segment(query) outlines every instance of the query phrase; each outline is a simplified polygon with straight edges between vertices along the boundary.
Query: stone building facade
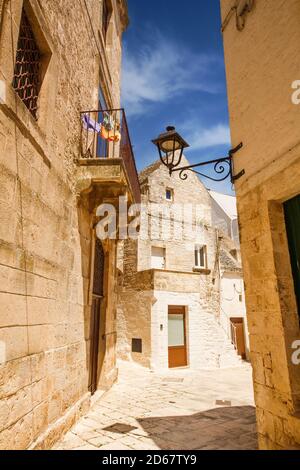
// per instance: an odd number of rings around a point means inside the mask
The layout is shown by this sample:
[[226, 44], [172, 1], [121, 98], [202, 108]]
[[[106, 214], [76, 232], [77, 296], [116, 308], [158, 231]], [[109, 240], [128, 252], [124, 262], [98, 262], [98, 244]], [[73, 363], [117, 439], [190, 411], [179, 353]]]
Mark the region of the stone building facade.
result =
[[[212, 200], [209, 193], [194, 173], [189, 176], [188, 184], [177, 177], [170, 177], [167, 169], [159, 160], [140, 173], [140, 180], [143, 205], [140, 232], [137, 240], [125, 240], [122, 249], [123, 264], [119, 266], [118, 307], [117, 325], [118, 333], [118, 357], [123, 360], [133, 361], [156, 370], [179, 366], [188, 366], [192, 369], [215, 368], [237, 365], [241, 361], [231, 343], [230, 315], [221, 314], [221, 282], [225, 299], [228, 286], [224, 284], [223, 277], [228, 274], [232, 288], [243, 280], [240, 261], [231, 254], [239, 251], [238, 245], [223, 232], [212, 226]], [[239, 318], [245, 316], [243, 293], [237, 298], [237, 310]], [[182, 351], [176, 342], [181, 341]]]
[[[241, 341], [242, 327], [244, 330], [245, 336], [245, 343], [240, 345], [243, 349], [243, 353], [248, 360], [250, 357], [250, 350], [249, 337], [246, 318], [246, 312], [243, 273], [237, 271], [224, 251], [220, 256], [221, 257], [220, 302], [220, 323], [228, 337], [235, 336], [235, 340]], [[213, 191], [209, 191], [212, 202], [212, 225], [217, 228], [224, 234], [235, 241], [236, 245], [235, 249], [229, 246], [227, 248], [230, 254], [241, 264], [240, 246], [236, 198], [231, 195], [226, 195]]]
[[215, 191], [209, 191], [210, 195], [212, 199], [212, 225], [218, 228], [239, 244], [238, 214], [237, 213], [236, 199], [234, 196], [221, 194]]
[[300, 155], [299, 136], [300, 108], [293, 96], [299, 86], [299, 77], [300, 5], [298, 0], [267, 0], [251, 2], [247, 1], [221, 0], [232, 142], [234, 146], [243, 141], [244, 146], [234, 157], [235, 173], [245, 170], [245, 174], [236, 183], [242, 254], [245, 280], [248, 323], [249, 328], [259, 435], [261, 449], [287, 449], [300, 447], [300, 376], [299, 353], [300, 335], [299, 324], [300, 302]]
[[48, 449], [88, 409], [92, 392], [106, 389], [116, 380], [116, 327], [115, 323], [116, 241], [98, 242], [95, 232], [96, 210], [103, 200], [114, 204], [120, 193], [132, 201], [139, 202], [139, 186], [125, 118], [120, 110], [122, 141], [117, 145], [107, 142], [104, 154], [86, 152], [82, 130], [100, 146], [99, 137], [82, 125], [80, 113], [87, 110], [120, 108], [120, 82], [122, 35], [128, 24], [126, 0], [89, 0], [80, 2], [51, 0], [1, 0], [0, 5], [0, 187], [0, 406], [0, 449]]

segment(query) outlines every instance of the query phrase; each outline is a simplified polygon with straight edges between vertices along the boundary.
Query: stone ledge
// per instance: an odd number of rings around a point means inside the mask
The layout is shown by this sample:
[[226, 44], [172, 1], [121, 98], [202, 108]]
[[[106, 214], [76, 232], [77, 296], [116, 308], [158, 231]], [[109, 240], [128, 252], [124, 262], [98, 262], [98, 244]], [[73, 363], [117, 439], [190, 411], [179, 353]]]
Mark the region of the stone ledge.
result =
[[209, 275], [211, 274], [211, 270], [210, 269], [200, 268], [194, 267], [193, 270], [194, 273], [205, 274], [205, 275]]
[[121, 158], [112, 158], [106, 157], [108, 158], [79, 158], [75, 160], [78, 166], [99, 166], [103, 165], [106, 166], [115, 165], [119, 165], [121, 166], [123, 162]]
[[171, 270], [154, 268], [152, 269], [151, 269], [140, 271], [138, 272], [144, 272], [144, 273], [148, 272], [152, 272], [154, 274], [159, 273], [157, 274], [162, 274], [164, 273], [169, 274], [173, 274], [192, 275], [196, 275], [200, 273], [198, 272], [202, 272], [206, 274], [210, 274], [212, 272], [209, 270], [204, 270], [200, 269], [196, 271], [195, 268], [193, 271], [189, 271]]

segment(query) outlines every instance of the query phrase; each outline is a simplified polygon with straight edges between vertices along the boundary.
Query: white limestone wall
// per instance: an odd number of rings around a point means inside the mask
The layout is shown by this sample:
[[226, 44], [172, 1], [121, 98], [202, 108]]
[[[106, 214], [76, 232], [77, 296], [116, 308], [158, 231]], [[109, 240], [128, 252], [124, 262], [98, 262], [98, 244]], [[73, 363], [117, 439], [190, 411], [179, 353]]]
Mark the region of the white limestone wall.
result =
[[[220, 323], [228, 338], [231, 338], [230, 318], [244, 318], [244, 327], [247, 359], [249, 359], [250, 350], [249, 341], [249, 336], [247, 324], [246, 311], [245, 298], [244, 283], [242, 277], [235, 273], [224, 273], [221, 278], [220, 295]], [[242, 297], [242, 301], [240, 301], [240, 294]]]
[[154, 297], [156, 300], [152, 307], [151, 322], [151, 366], [154, 370], [168, 369], [168, 306], [186, 306], [188, 366], [192, 369], [211, 369], [223, 367], [231, 367], [240, 364], [240, 360], [230, 342], [222, 329], [215, 319], [213, 313], [204, 309], [201, 303], [200, 295], [196, 293], [178, 293], [163, 291], [154, 291]]

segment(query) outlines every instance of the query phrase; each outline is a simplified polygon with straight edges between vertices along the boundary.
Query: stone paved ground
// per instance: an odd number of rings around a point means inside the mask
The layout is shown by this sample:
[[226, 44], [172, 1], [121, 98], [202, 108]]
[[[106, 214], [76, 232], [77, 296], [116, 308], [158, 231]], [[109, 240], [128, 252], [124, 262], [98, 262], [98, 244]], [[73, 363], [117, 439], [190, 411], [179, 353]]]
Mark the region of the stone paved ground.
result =
[[256, 428], [251, 376], [251, 369], [249, 365], [232, 369], [192, 372], [187, 369], [169, 371], [161, 374], [151, 372], [135, 366], [121, 363], [119, 382], [95, 403], [90, 412], [53, 448], [57, 450], [193, 450], [201, 449], [206, 450], [245, 450], [257, 448]]

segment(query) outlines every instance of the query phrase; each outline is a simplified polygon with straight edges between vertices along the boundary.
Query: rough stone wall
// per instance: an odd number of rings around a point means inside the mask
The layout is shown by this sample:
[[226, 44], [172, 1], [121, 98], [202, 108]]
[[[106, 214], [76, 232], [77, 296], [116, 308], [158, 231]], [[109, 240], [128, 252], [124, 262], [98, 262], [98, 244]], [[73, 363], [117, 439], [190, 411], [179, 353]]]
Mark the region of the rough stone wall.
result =
[[[151, 353], [151, 311], [152, 303], [154, 299], [153, 294], [154, 283], [152, 271], [137, 272], [137, 242], [133, 240], [126, 240], [124, 243], [123, 271], [119, 273], [118, 292], [117, 327], [118, 334], [117, 343], [118, 357], [123, 360], [132, 360], [137, 362], [146, 367], [150, 367]], [[131, 352], [131, 343], [134, 338], [142, 338], [143, 354]]]
[[231, 338], [231, 329], [230, 318], [244, 318], [244, 335], [246, 351], [246, 356], [249, 361], [250, 357], [249, 335], [248, 331], [246, 310], [245, 299], [244, 284], [242, 275], [237, 272], [222, 272], [220, 290], [220, 323], [228, 338]]
[[[167, 169], [161, 164], [147, 175], [146, 183], [149, 188], [149, 193], [142, 198], [146, 208], [145, 212], [148, 216], [148, 232], [142, 232], [139, 241], [138, 270], [146, 270], [151, 268], [151, 246], [158, 246], [166, 249], [166, 269], [191, 272], [195, 264], [194, 248], [196, 243], [208, 245], [208, 264], [211, 270], [213, 268], [215, 255], [215, 235], [211, 229], [211, 199], [205, 187], [193, 172], [189, 176], [188, 181], [182, 181], [177, 174], [170, 177]], [[182, 222], [188, 219], [182, 209], [184, 203], [187, 207], [187, 213], [189, 213], [189, 206], [193, 208], [189, 222], [185, 224], [185, 230], [182, 237], [177, 237], [182, 227]], [[170, 203], [166, 201], [166, 188], [173, 190], [173, 201]], [[195, 237], [196, 223], [202, 224], [197, 237]], [[147, 172], [146, 168], [140, 178], [142, 186]], [[164, 231], [170, 225], [169, 235], [165, 238]], [[158, 208], [163, 208], [164, 212], [162, 218]], [[184, 157], [182, 164], [189, 164]], [[176, 204], [180, 209], [178, 213], [175, 208]]]
[[[236, 182], [242, 253], [246, 291], [247, 314], [250, 335], [251, 355], [254, 372], [254, 384], [260, 442], [261, 449], [285, 449], [300, 446], [300, 422], [299, 418], [300, 386], [300, 368], [292, 363], [292, 342], [300, 339], [299, 322], [293, 283], [282, 203], [300, 193], [300, 157], [298, 132], [300, 116], [298, 107], [291, 102], [292, 82], [298, 78], [299, 64], [298, 46], [300, 38], [299, 22], [300, 6], [298, 0], [256, 1], [255, 9], [247, 16], [245, 28], [241, 33], [236, 30], [234, 17], [224, 31], [224, 42], [232, 138], [234, 144], [244, 141], [244, 149], [235, 157], [236, 171], [245, 169], [245, 176]], [[221, 0], [223, 20], [234, 2], [229, 0]]]
[[[39, 45], [50, 61], [46, 68], [39, 99], [38, 121], [35, 121], [11, 87], [21, 11], [22, 1], [5, 1], [1, 34], [0, 79], [5, 89], [5, 99], [0, 108], [0, 220], [0, 351], [0, 449], [25, 449], [32, 446], [49, 448], [60, 435], [72, 425], [88, 404], [89, 318], [88, 292], [90, 275], [91, 223], [89, 211], [83, 203], [78, 207], [74, 188], [76, 183], [74, 159], [79, 157], [80, 122], [79, 112], [97, 106], [96, 93], [103, 76], [99, 77], [99, 58], [83, 2], [48, 0], [26, 2], [29, 17], [36, 29]], [[116, 108], [119, 104], [120, 36], [116, 37], [114, 32], [112, 78], [107, 88], [111, 90], [112, 103]], [[101, 2], [89, 1], [93, 21], [100, 17]], [[116, 16], [112, 21], [119, 22]]]
[[[150, 168], [149, 175], [147, 169], [142, 172], [140, 177], [141, 185], [146, 180], [149, 187], [149, 194], [147, 198], [150, 203], [162, 204], [166, 204], [166, 188], [173, 189], [174, 193], [174, 204], [182, 204], [183, 201], [186, 204], [200, 205], [200, 219], [206, 224], [211, 225], [211, 199], [206, 189], [197, 176], [191, 172], [188, 173], [188, 180], [184, 181], [180, 179], [178, 174], [176, 172], [170, 177], [168, 170], [165, 166], [160, 163], [156, 167], [153, 172]], [[189, 164], [188, 160], [183, 155], [182, 162], [182, 166]]]
[[155, 302], [153, 303], [151, 315], [152, 350], [151, 359], [151, 366], [155, 369], [164, 369], [168, 368], [168, 307], [173, 305], [184, 306], [186, 309], [186, 326], [187, 344], [188, 364], [191, 369], [213, 369], [225, 367], [233, 367], [240, 364], [240, 360], [227, 336], [216, 320], [214, 315], [213, 308], [210, 301], [207, 302], [198, 292], [192, 292], [190, 275], [182, 278], [179, 292], [170, 284], [169, 291], [159, 290], [154, 291]]

